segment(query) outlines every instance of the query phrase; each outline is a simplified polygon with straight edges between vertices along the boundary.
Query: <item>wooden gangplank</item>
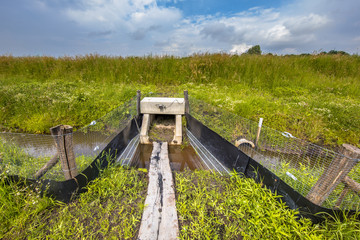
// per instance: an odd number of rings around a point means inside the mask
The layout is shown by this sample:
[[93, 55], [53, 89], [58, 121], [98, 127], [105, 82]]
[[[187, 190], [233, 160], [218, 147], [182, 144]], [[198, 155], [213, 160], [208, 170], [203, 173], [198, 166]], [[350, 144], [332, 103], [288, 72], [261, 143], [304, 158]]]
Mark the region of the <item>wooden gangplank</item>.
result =
[[179, 234], [178, 221], [175, 200], [174, 184], [169, 161], [168, 154], [168, 146], [167, 142], [158, 143], [154, 141], [153, 145], [153, 149], [150, 161], [149, 176], [149, 182], [147, 196], [145, 202], [145, 207], [143, 213], [139, 232], [138, 239], [143, 240], [148, 240], [164, 239], [168, 240], [177, 239]]

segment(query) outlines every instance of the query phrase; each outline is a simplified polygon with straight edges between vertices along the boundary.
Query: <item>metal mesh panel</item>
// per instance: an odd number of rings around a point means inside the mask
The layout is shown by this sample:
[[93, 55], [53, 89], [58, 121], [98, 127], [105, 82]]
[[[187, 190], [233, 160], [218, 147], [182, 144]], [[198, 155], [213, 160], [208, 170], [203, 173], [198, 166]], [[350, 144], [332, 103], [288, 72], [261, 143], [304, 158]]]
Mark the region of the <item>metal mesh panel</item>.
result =
[[[33, 179], [38, 170], [44, 166], [57, 152], [57, 148], [55, 142], [55, 138], [50, 135], [24, 134], [14, 133], [0, 133], [0, 171], [5, 172], [10, 175], [19, 175], [19, 176]], [[94, 159], [115, 136], [124, 129], [124, 128], [136, 114], [136, 98], [134, 98], [99, 119], [93, 121], [88, 125], [72, 133], [73, 149], [75, 155], [76, 167], [79, 173], [89, 166]], [[65, 180], [64, 173], [59, 162], [48, 171], [42, 178], [61, 181]]]
[[[239, 149], [273, 172], [290, 186], [301, 194], [306, 197], [310, 194], [312, 188], [318, 187], [319, 193], [326, 188], [326, 184], [332, 181], [342, 178], [337, 172], [339, 170], [334, 170], [334, 166], [342, 167], [341, 173], [350, 171], [347, 176], [360, 183], [360, 164], [346, 164], [359, 161], [348, 157], [341, 154], [300, 139], [293, 137], [290, 133], [277, 131], [263, 125], [259, 136], [257, 139], [258, 123], [223, 110], [197, 99], [190, 98], [190, 114], [214, 131], [235, 145], [237, 141], [241, 142]], [[358, 209], [360, 206], [360, 199], [358, 194], [353, 191], [347, 191], [341, 204], [337, 203], [345, 187], [344, 180], [337, 185], [320, 205], [330, 208], [339, 207], [345, 209]], [[316, 187], [316, 184], [322, 175], [331, 176], [336, 176], [332, 179], [325, 179], [322, 185]], [[253, 143], [256, 147], [252, 147]]]

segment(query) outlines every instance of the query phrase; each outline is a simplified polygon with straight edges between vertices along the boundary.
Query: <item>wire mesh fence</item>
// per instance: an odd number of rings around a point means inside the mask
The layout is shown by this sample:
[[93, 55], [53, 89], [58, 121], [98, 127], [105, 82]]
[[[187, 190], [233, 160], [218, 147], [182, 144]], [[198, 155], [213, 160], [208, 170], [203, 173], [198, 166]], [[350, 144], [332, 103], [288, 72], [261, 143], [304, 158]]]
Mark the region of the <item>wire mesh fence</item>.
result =
[[[359, 159], [349, 157], [344, 155], [297, 138], [286, 132], [281, 132], [262, 125], [260, 133], [258, 136], [259, 125], [258, 123], [226, 111], [197, 99], [190, 98], [190, 114], [197, 119], [230, 142], [237, 146], [245, 153], [274, 173], [294, 189], [307, 198], [317, 204], [330, 208], [355, 209], [359, 209], [360, 205], [360, 201], [359, 192], [356, 191], [356, 183], [360, 183], [360, 167], [357, 163]], [[350, 180], [353, 180], [354, 187], [350, 187]]]
[[[223, 110], [197, 99], [190, 98], [190, 114], [233, 144], [238, 145], [241, 150], [266, 167], [297, 191], [310, 200], [327, 208], [359, 209], [360, 205], [359, 188], [360, 176], [359, 157], [350, 157], [316, 145], [292, 136], [290, 133], [277, 131], [262, 125], [260, 134], [258, 134], [259, 127], [258, 123]], [[58, 154], [58, 147], [54, 136], [48, 135], [22, 134], [16, 133], [0, 133], [0, 171], [12, 175], [17, 175], [28, 178], [36, 178], [38, 172]], [[93, 121], [88, 125], [72, 133], [72, 145], [75, 158], [77, 173], [82, 172], [104, 148], [129, 122], [137, 114], [136, 105], [136, 97], [101, 118]], [[66, 179], [62, 165], [58, 163], [42, 176], [42, 178], [62, 181]], [[182, 97], [182, 94], [166, 93], [167, 94], [147, 93], [141, 97]]]
[[[52, 159], [57, 156], [58, 152], [56, 137], [51, 135], [32, 134], [10, 133], [0, 133], [0, 171], [5, 172], [9, 175], [17, 175], [23, 177], [32, 179], [36, 178], [38, 171]], [[75, 156], [76, 170], [79, 173], [89, 166], [94, 159], [115, 136], [124, 129], [131, 119], [137, 114], [136, 109], [136, 99], [135, 97], [99, 119], [93, 121], [88, 125], [72, 133], [63, 135], [71, 135], [72, 141], [72, 148]], [[56, 163], [53, 167], [44, 174], [41, 178], [61, 181], [65, 180], [64, 170], [60, 163]]]

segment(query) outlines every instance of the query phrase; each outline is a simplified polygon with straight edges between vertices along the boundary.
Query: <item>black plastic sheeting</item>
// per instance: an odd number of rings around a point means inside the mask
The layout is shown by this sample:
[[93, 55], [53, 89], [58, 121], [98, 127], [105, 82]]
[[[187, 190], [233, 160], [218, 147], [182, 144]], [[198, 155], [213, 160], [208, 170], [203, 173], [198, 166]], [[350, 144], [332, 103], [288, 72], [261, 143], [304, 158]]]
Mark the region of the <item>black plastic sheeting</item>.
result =
[[[269, 170], [241, 151], [232, 144], [207, 127], [190, 115], [186, 113], [187, 127], [200, 142], [226, 167], [239, 173], [249, 178], [253, 178], [257, 182], [263, 184], [274, 193], [280, 195], [279, 200], [285, 202], [289, 208], [299, 210], [300, 216], [309, 218], [315, 223], [322, 221], [324, 215], [329, 214], [333, 216], [338, 216], [341, 220], [343, 213], [350, 214], [354, 214], [355, 210], [347, 210], [349, 211], [328, 209], [312, 203]], [[26, 179], [20, 176], [9, 176], [8, 180], [31, 185], [34, 187], [40, 187], [42, 192], [47, 194], [62, 202], [69, 202], [77, 194], [86, 191], [85, 187], [91, 181], [98, 177], [101, 170], [112, 164], [116, 157], [122, 153], [132, 138], [138, 134], [138, 126], [140, 126], [142, 118], [138, 118], [137, 120], [133, 119], [103, 150], [88, 167], [73, 179], [65, 181], [43, 180], [38, 181], [30, 179]]]
[[58, 200], [66, 203], [71, 201], [72, 197], [79, 193], [86, 191], [85, 186], [91, 181], [98, 177], [101, 170], [107, 167], [107, 166], [115, 161], [117, 155], [120, 155], [124, 150], [128, 144], [138, 133], [137, 125], [139, 126], [142, 119], [138, 118], [137, 120], [133, 119], [119, 134], [115, 136], [112, 140], [86, 169], [72, 179], [64, 181], [42, 180], [37, 181], [32, 179], [26, 179], [20, 176], [14, 175], [8, 177], [8, 180], [20, 183], [28, 184], [34, 187], [40, 187], [42, 193], [53, 197]]
[[353, 214], [357, 211], [351, 210], [335, 210], [322, 207], [313, 203], [300, 194], [269, 170], [244, 153], [232, 144], [207, 127], [190, 115], [186, 113], [187, 127], [200, 142], [225, 166], [231, 170], [235, 170], [246, 177], [253, 178], [256, 182], [261, 183], [267, 187], [271, 192], [280, 196], [278, 200], [285, 202], [290, 209], [298, 209], [301, 217], [306, 217], [312, 220], [313, 223], [317, 223], [323, 221], [325, 216], [330, 215], [339, 217], [340, 219], [345, 215]]

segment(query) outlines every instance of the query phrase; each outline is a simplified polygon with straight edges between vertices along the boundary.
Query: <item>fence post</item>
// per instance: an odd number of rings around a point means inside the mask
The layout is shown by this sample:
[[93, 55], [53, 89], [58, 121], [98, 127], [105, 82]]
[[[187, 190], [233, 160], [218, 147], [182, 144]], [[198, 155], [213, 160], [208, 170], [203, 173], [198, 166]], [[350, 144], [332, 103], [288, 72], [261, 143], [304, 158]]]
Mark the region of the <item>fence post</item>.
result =
[[[321, 205], [331, 193], [338, 185], [342, 181], [343, 181], [351, 170], [357, 163], [360, 156], [360, 150], [354, 146], [347, 144], [342, 145], [343, 148], [342, 153], [345, 156], [340, 156], [334, 159], [330, 164], [310, 191], [307, 196], [308, 200], [309, 200], [316, 204]], [[339, 198], [344, 199], [344, 195]]]
[[137, 112], [137, 118], [140, 116], [141, 112], [140, 111], [140, 107], [141, 95], [141, 91], [139, 90], [137, 90], [137, 106], [136, 104]]
[[75, 153], [74, 155], [73, 148], [72, 137], [73, 129], [71, 126], [65, 125], [58, 125], [58, 126], [51, 128], [50, 129], [51, 134], [53, 135], [58, 153], [59, 158], [61, 163], [62, 169], [64, 173], [65, 179], [68, 180], [74, 178], [78, 173], [76, 166], [75, 157]]
[[255, 142], [255, 146], [257, 147], [261, 131], [263, 120], [263, 118], [260, 118], [259, 120], [258, 129]]
[[185, 107], [185, 113], [189, 114], [190, 109], [189, 105], [188, 92], [186, 89], [184, 92]]
[[65, 141], [65, 148], [68, 164], [70, 172], [72, 178], [76, 177], [78, 174], [75, 158], [75, 155], [73, 149], [73, 127], [68, 125], [64, 125], [64, 131], [65, 137], [64, 135]]

